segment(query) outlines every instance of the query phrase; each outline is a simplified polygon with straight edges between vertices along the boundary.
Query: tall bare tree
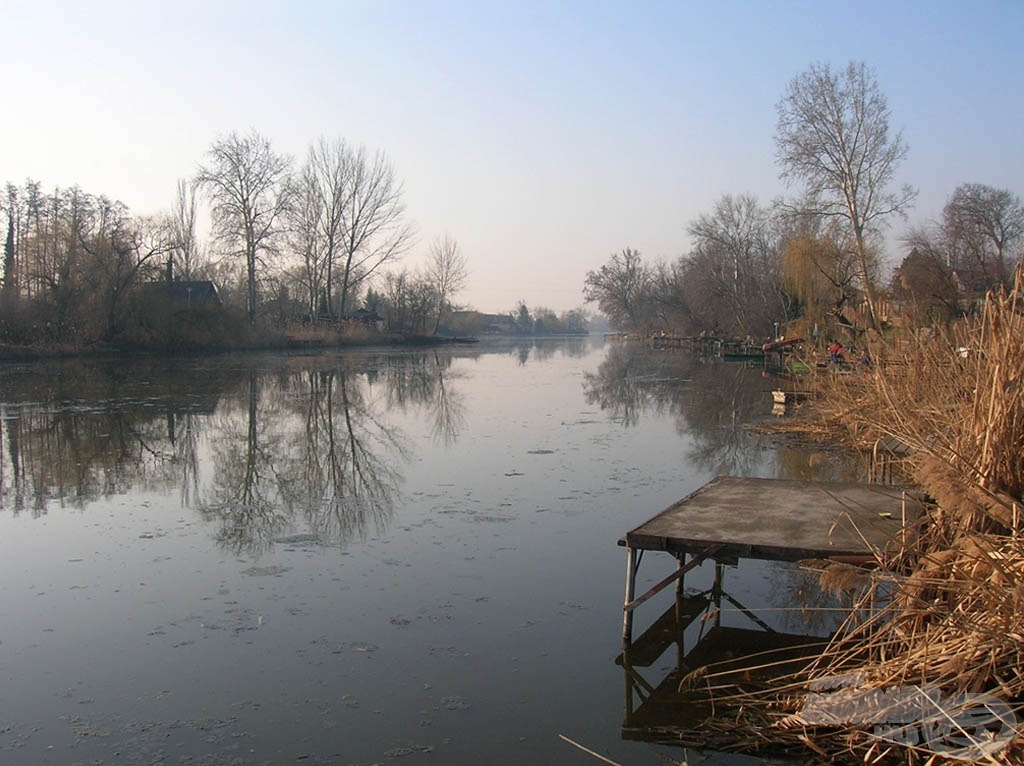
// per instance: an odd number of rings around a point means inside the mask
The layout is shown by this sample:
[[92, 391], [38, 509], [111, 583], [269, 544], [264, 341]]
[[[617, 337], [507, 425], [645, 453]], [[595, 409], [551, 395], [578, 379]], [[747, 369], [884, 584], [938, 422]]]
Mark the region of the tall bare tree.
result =
[[804, 182], [812, 214], [843, 219], [849, 227], [858, 264], [859, 277], [867, 299], [870, 321], [875, 330], [880, 329], [873, 275], [873, 254], [869, 242], [870, 233], [892, 215], [902, 215], [912, 205], [917, 193], [907, 185], [894, 192], [889, 190], [896, 170], [909, 151], [900, 132], [890, 133], [890, 110], [874, 76], [863, 63], [851, 63], [840, 72], [833, 71], [828, 64], [815, 64], [792, 80], [777, 107], [776, 150], [783, 180]]
[[201, 258], [201, 251], [196, 229], [198, 201], [195, 184], [180, 178], [177, 184], [177, 195], [169, 217], [169, 230], [172, 253], [178, 271], [185, 280], [194, 279], [196, 268]]
[[275, 245], [292, 199], [292, 185], [290, 179], [291, 159], [273, 151], [270, 141], [256, 132], [252, 131], [243, 137], [234, 132], [215, 141], [208, 153], [208, 161], [198, 169], [197, 183], [209, 195], [215, 235], [228, 254], [244, 258], [247, 278], [247, 311], [250, 323], [255, 323], [257, 300], [257, 278], [264, 256], [275, 252]]
[[364, 282], [373, 276], [380, 267], [403, 254], [412, 242], [413, 228], [405, 219], [402, 184], [397, 180], [393, 167], [384, 153], [379, 151], [371, 156], [364, 147], [353, 148], [343, 145], [345, 151], [347, 192], [344, 196], [340, 261], [341, 277], [341, 314], [346, 311], [351, 297]]
[[332, 316], [346, 313], [362, 285], [383, 265], [401, 255], [411, 242], [412, 228], [404, 220], [403, 189], [386, 157], [381, 151], [371, 156], [364, 147], [356, 147], [341, 139], [331, 141], [321, 138], [310, 147], [298, 179], [298, 206], [293, 217], [292, 230], [299, 250], [303, 255], [304, 281], [322, 312]]
[[714, 263], [718, 266], [703, 275], [709, 290], [728, 305], [734, 317], [727, 327], [734, 332], [759, 335], [771, 328], [772, 320], [784, 319], [786, 309], [781, 271], [778, 239], [771, 211], [760, 206], [753, 195], [725, 195], [716, 202], [713, 213], [701, 215], [688, 226], [687, 231], [694, 240], [696, 254], [702, 254], [709, 265]]
[[426, 272], [427, 279], [434, 286], [436, 305], [433, 333], [437, 334], [443, 312], [452, 299], [465, 285], [468, 273], [465, 255], [460, 252], [457, 240], [447, 234], [432, 241]]
[[323, 211], [319, 186], [311, 163], [308, 159], [296, 178], [295, 197], [289, 212], [289, 225], [290, 247], [300, 258], [300, 271], [297, 279], [305, 293], [308, 314], [311, 319], [317, 316], [321, 300], [326, 297], [327, 290], [325, 284], [326, 258], [320, 234]]
[[320, 308], [329, 315], [334, 315], [335, 271], [343, 246], [346, 203], [352, 193], [353, 151], [343, 140], [328, 141], [321, 137], [309, 150], [301, 177], [303, 204], [303, 214], [300, 225], [311, 276], [316, 275], [315, 284], [325, 303]]

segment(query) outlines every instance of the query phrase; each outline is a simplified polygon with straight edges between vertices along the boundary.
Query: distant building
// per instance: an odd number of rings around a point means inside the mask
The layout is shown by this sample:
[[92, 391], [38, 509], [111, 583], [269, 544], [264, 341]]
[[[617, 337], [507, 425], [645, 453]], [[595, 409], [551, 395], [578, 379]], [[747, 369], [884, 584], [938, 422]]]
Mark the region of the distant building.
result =
[[379, 315], [376, 311], [371, 311], [364, 308], [361, 308], [353, 312], [349, 312], [341, 316], [342, 321], [352, 322], [370, 326], [379, 331], [383, 329], [384, 323], [384, 318]]
[[215, 284], [209, 280], [175, 280], [173, 260], [169, 258], [166, 267], [166, 279], [158, 282], [147, 283], [140, 286], [140, 291], [144, 299], [152, 299], [158, 302], [168, 301], [173, 309], [191, 309], [218, 308], [223, 305]]
[[198, 280], [194, 281], [181, 281], [173, 282], [169, 285], [170, 291], [170, 298], [173, 305], [185, 308], [194, 308], [217, 307], [221, 306], [222, 302], [215, 284], [209, 280]]
[[452, 311], [448, 321], [462, 332], [466, 332], [487, 335], [515, 335], [519, 331], [510, 314], [489, 314], [470, 310]]
[[167, 302], [175, 309], [194, 309], [217, 308], [222, 307], [222, 302], [215, 284], [209, 280], [193, 280], [195, 281], [155, 282], [141, 285], [140, 290], [143, 300], [152, 300], [160, 303]]

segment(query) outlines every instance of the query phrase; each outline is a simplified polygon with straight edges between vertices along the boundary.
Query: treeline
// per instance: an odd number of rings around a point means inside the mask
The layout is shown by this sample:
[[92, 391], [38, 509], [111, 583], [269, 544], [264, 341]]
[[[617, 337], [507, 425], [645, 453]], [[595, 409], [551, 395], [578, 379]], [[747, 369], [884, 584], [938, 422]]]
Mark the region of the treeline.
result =
[[[435, 334], [452, 324], [458, 306], [453, 302], [468, 278], [467, 260], [454, 237], [445, 234], [429, 243], [425, 263], [420, 269], [399, 268], [401, 260], [414, 246], [414, 228], [407, 219], [402, 185], [386, 155], [340, 140], [314, 142], [301, 163], [275, 151], [268, 139], [253, 131], [245, 135], [232, 133], [215, 141], [191, 178], [179, 181], [175, 203], [169, 211], [148, 217], [134, 216], [122, 202], [75, 187], [45, 191], [37, 181], [6, 185], [0, 207], [6, 224], [0, 290], [0, 343], [81, 347], [103, 342], [146, 346], [191, 345], [229, 346], [278, 339], [287, 327], [315, 325], [334, 333], [383, 327], [394, 333]], [[208, 244], [196, 232], [201, 206], [208, 206], [212, 227]]]
[[141, 282], [155, 278], [165, 261], [182, 242], [171, 217], [134, 217], [123, 203], [73, 187], [45, 192], [39, 183], [31, 180], [20, 186], [7, 184], [2, 205], [7, 221], [3, 260], [3, 282], [0, 291], [0, 331], [5, 341], [19, 343], [45, 342], [78, 344], [90, 341], [111, 339], [124, 329], [138, 306], [133, 304], [132, 289]]
[[915, 228], [903, 239], [909, 253], [892, 275], [887, 277], [881, 250], [884, 227], [892, 217], [906, 215], [917, 194], [908, 186], [893, 189], [894, 174], [908, 150], [901, 134], [890, 130], [887, 102], [866, 65], [852, 63], [839, 72], [818, 64], [793, 79], [777, 106], [776, 154], [782, 179], [799, 186], [799, 197], [764, 205], [751, 195], [726, 195], [687, 226], [693, 250], [671, 262], [646, 262], [638, 252], [627, 247], [585, 277], [585, 294], [617, 329], [638, 332], [664, 331], [762, 338], [799, 319], [807, 329], [818, 323], [822, 333], [843, 329], [855, 333], [868, 329], [884, 334], [898, 321], [919, 326], [945, 322], [970, 311], [985, 291], [1010, 286], [1024, 246], [1024, 206], [1013, 192], [977, 183], [962, 183], [951, 195], [938, 222]]
[[546, 307], [537, 307], [531, 310], [524, 301], [520, 301], [515, 310], [510, 315], [511, 324], [514, 329], [515, 334], [527, 336], [541, 336], [575, 334], [587, 334], [589, 327], [589, 321], [585, 312], [581, 309], [569, 310], [559, 314]]
[[[83, 345], [100, 342], [165, 342], [177, 333], [179, 342], [243, 343], [275, 324], [343, 320], [359, 307], [363, 294], [382, 268], [396, 261], [412, 247], [413, 227], [406, 221], [401, 185], [385, 155], [339, 141], [314, 143], [301, 165], [274, 151], [268, 140], [253, 131], [247, 135], [231, 134], [215, 141], [192, 178], [180, 181], [175, 206], [168, 212], [148, 217], [133, 216], [124, 203], [74, 187], [45, 192], [37, 181], [7, 185], [2, 207], [7, 223], [0, 294], [0, 334], [5, 342]], [[454, 240], [447, 236], [432, 243], [428, 265], [413, 279], [404, 271], [398, 285], [430, 284], [416, 299], [429, 303], [428, 318], [419, 323], [433, 330], [466, 278], [466, 263]], [[139, 290], [157, 283], [202, 283], [205, 299], [200, 307], [191, 302], [194, 292]], [[208, 248], [196, 233], [200, 204], [208, 204], [213, 227]], [[404, 295], [393, 301], [397, 305], [412, 299]]]

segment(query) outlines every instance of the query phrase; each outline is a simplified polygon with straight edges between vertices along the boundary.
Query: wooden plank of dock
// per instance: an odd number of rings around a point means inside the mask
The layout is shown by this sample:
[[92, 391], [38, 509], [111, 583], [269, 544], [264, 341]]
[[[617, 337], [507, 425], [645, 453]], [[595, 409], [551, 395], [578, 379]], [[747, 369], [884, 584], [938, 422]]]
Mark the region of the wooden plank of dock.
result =
[[901, 530], [906, 512], [908, 522], [920, 516], [920, 507], [915, 500], [905, 501], [905, 491], [899, 487], [853, 483], [838, 483], [727, 477], [718, 477], [627, 533], [619, 544], [635, 549], [700, 554], [712, 546], [719, 546], [714, 558], [752, 558], [787, 561], [818, 557], [865, 555], [884, 548]]

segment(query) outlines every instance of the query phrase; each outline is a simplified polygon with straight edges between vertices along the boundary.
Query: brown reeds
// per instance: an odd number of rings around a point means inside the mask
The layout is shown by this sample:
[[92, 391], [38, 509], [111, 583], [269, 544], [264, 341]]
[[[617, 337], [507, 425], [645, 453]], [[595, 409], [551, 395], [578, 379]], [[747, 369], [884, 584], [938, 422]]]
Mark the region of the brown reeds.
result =
[[[928, 689], [943, 699], [978, 694], [1005, 704], [1019, 718], [1024, 692], [1024, 436], [1024, 289], [1019, 278], [1013, 290], [987, 299], [981, 316], [916, 341], [871, 347], [872, 365], [848, 374], [820, 374], [816, 417], [807, 430], [870, 452], [883, 442], [908, 452], [909, 473], [929, 500], [929, 511], [901, 547], [880, 555], [873, 569], [854, 572], [846, 565], [818, 562], [822, 583], [856, 594], [846, 622], [825, 651], [799, 673], [776, 679], [771, 691], [753, 693], [737, 686], [715, 688], [715, 668], [704, 669], [702, 681], [715, 695], [717, 710], [746, 710], [747, 724], [758, 732], [729, 737], [738, 722], [727, 715], [728, 725], [708, 727], [709, 741], [719, 747], [748, 747], [752, 741], [788, 748], [802, 743], [806, 757], [867, 762], [931, 763], [950, 756], [934, 737], [880, 737], [876, 726], [862, 719], [825, 726], [800, 714], [817, 682], [834, 678], [856, 679], [846, 684], [860, 693], [894, 694], [893, 690]], [[956, 755], [987, 763], [1021, 762], [1021, 730], [1001, 728], [991, 749], [977, 748]]]

